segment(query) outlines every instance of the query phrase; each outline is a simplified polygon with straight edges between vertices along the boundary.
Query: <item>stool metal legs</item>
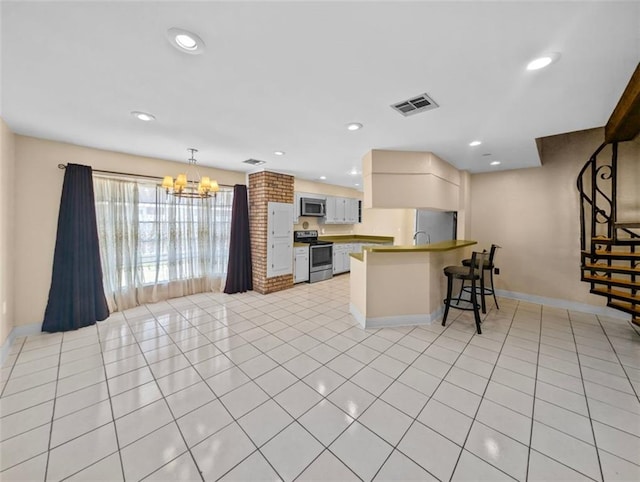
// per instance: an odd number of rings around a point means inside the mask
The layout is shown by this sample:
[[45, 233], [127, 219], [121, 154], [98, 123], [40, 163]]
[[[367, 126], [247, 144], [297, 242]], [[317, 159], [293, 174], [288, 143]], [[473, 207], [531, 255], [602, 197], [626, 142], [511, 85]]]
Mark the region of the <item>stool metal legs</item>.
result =
[[[476, 283], [475, 279], [472, 279], [472, 290], [471, 297], [472, 303], [474, 307], [474, 316], [476, 325], [477, 333], [480, 334], [482, 333], [481, 326], [481, 321], [479, 312], [478, 308], [477, 297]], [[484, 314], [486, 311], [484, 300], [484, 285], [481, 281], [481, 290], [482, 310]]]
[[[482, 302], [481, 302], [483, 314], [486, 314], [486, 306], [485, 295], [490, 293], [493, 297], [497, 309], [499, 309], [494, 287], [493, 274], [493, 269], [490, 270], [490, 276], [491, 288], [486, 288], [484, 285], [484, 277], [480, 284], [480, 290], [482, 293]], [[461, 296], [463, 291], [469, 290], [469, 288], [465, 286], [465, 280], [463, 280], [458, 297], [458, 303], [461, 299]]]
[[[446, 321], [450, 306], [452, 292], [453, 286], [453, 279], [451, 276], [447, 276], [447, 293], [444, 305], [445, 305], [445, 309], [443, 317], [442, 326], [445, 326]], [[458, 297], [458, 301], [459, 303], [459, 299]]]
[[[484, 261], [485, 253], [473, 252], [469, 267], [461, 266], [448, 266], [444, 268], [444, 273], [447, 278], [447, 294], [444, 302], [445, 308], [442, 322], [442, 326], [446, 326], [446, 321], [449, 310], [452, 306], [457, 309], [474, 312], [474, 317], [478, 335], [482, 333], [481, 326], [480, 307], [485, 314], [486, 310], [485, 304], [484, 273]], [[464, 280], [471, 280], [471, 285], [470, 300], [464, 300], [465, 303], [471, 303], [471, 307], [465, 307], [460, 305], [461, 298], [459, 294], [457, 301], [452, 305], [454, 301], [453, 294], [453, 279], [459, 279], [462, 281], [461, 292], [464, 287]], [[481, 300], [476, 299], [480, 290]], [[476, 282], [480, 283], [479, 287]]]
[[[476, 279], [471, 279], [472, 286], [470, 303], [471, 301], [477, 332], [478, 334], [482, 334], [480, 312], [479, 314], [479, 309], [481, 306], [485, 314], [484, 299], [484, 287], [482, 282], [480, 288], [482, 302], [480, 306], [477, 299], [477, 292]], [[446, 322], [453, 294], [453, 276], [447, 276], [447, 293], [446, 298], [444, 301], [445, 309], [442, 322], [442, 326], [446, 326]], [[460, 296], [458, 296], [458, 304], [460, 300]], [[469, 308], [461, 308], [467, 310]], [[463, 284], [464, 286], [464, 279]]]
[[496, 296], [495, 292], [493, 276], [493, 269], [491, 269], [490, 272], [491, 292], [491, 293], [493, 296], [495, 304], [497, 309], [499, 309], [499, 307]]

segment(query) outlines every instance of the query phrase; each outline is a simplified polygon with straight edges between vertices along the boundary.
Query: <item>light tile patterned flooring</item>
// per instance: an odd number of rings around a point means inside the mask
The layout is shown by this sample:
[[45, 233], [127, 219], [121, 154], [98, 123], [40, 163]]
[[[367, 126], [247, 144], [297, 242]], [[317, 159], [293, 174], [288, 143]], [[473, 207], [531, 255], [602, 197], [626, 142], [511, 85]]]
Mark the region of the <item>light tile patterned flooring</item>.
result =
[[129, 310], [95, 326], [62, 334], [45, 334], [16, 340], [1, 372], [0, 479], [9, 480], [336, 480], [640, 480], [640, 336], [628, 322], [504, 299], [498, 312], [492, 307], [483, 323], [484, 335], [476, 336], [470, 315], [454, 311], [447, 329], [436, 323], [427, 326], [363, 331], [348, 313], [348, 274], [327, 281], [265, 296], [253, 293], [234, 295], [202, 294]]

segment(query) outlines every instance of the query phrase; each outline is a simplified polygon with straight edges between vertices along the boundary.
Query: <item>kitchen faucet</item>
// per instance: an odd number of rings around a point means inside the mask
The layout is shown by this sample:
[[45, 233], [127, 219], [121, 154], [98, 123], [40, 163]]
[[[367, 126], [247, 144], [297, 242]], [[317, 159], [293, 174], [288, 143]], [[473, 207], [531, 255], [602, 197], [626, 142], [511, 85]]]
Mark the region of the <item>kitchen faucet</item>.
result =
[[422, 233], [423, 235], [424, 233], [427, 237], [427, 244], [429, 244], [431, 243], [430, 238], [430, 234], [425, 231], [416, 231], [413, 237], [414, 243], [415, 245], [419, 244], [417, 242], [418, 235]]

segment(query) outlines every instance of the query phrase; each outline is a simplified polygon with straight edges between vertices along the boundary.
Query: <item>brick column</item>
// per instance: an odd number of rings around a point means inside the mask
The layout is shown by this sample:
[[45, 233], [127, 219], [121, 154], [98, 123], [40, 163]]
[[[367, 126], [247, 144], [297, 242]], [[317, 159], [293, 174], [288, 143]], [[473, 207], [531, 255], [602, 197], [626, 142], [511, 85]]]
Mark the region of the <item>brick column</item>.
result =
[[249, 174], [249, 216], [251, 239], [251, 247], [253, 267], [253, 290], [265, 294], [290, 288], [293, 284], [293, 274], [267, 278], [267, 230], [268, 202], [294, 203], [294, 177], [287, 175], [266, 171]]

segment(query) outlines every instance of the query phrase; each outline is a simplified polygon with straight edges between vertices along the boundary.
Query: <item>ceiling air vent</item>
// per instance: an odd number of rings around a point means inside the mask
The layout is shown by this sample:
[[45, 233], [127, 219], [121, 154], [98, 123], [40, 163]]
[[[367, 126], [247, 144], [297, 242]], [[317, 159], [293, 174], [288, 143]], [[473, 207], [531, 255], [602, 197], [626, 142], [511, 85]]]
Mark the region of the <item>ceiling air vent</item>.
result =
[[391, 107], [402, 114], [404, 116], [408, 116], [439, 107], [438, 104], [425, 93], [407, 100], [392, 105]]
[[255, 159], [248, 159], [242, 162], [245, 163], [255, 166], [261, 165], [266, 163], [266, 161], [259, 160]]

